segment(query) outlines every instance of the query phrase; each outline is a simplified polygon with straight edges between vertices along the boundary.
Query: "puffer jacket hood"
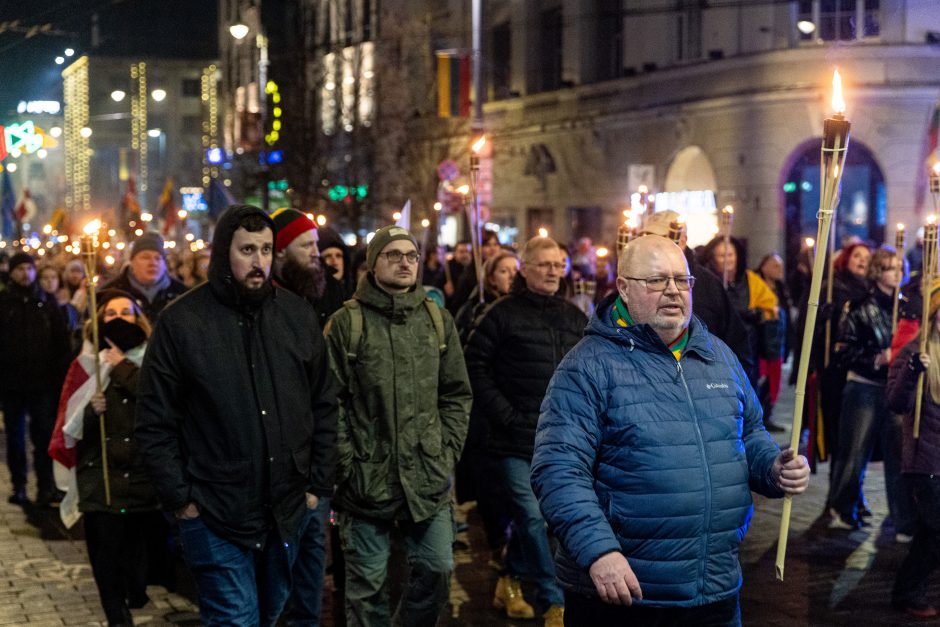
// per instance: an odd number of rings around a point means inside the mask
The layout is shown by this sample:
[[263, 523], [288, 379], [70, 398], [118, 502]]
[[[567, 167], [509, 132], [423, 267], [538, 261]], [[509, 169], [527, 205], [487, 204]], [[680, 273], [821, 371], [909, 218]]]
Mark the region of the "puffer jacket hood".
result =
[[218, 219], [213, 239], [208, 276], [208, 281], [213, 291], [221, 301], [231, 306], [237, 305], [239, 301], [237, 285], [233, 276], [229, 256], [230, 247], [239, 223], [243, 218], [251, 214], [256, 214], [263, 218], [276, 237], [276, 230], [273, 220], [260, 208], [249, 205], [231, 205]]

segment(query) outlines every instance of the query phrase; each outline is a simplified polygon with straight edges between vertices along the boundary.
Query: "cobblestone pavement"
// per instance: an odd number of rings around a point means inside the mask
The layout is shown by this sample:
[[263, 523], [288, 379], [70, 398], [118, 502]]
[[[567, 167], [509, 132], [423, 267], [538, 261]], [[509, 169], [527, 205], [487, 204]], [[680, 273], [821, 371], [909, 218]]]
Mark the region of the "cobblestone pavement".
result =
[[[866, 481], [866, 492], [875, 513], [869, 530], [852, 532], [829, 530], [823, 513], [828, 469], [824, 463], [813, 477], [808, 493], [794, 501], [785, 582], [775, 581], [774, 563], [781, 502], [758, 498], [750, 530], [740, 552], [743, 567], [742, 614], [745, 625], [904, 625], [925, 624], [905, 618], [890, 608], [889, 595], [894, 573], [906, 553], [906, 546], [895, 544], [890, 524], [884, 524], [887, 511], [881, 463], [872, 463]], [[5, 503], [11, 487], [6, 467], [0, 471], [0, 543], [0, 625], [104, 625], [104, 620], [87, 559], [80, 525], [68, 532], [62, 527], [56, 510], [18, 507]], [[451, 626], [535, 625], [535, 621], [508, 621], [491, 608], [491, 597], [498, 574], [488, 565], [489, 555], [473, 509], [460, 508], [469, 520], [470, 530], [458, 536], [466, 547], [455, 552], [456, 570], [451, 592], [451, 608], [440, 624]], [[157, 587], [149, 588], [150, 604], [133, 612], [137, 625], [199, 625], [197, 610], [192, 600], [192, 590], [183, 576], [179, 594]], [[323, 625], [342, 625], [341, 600], [334, 590], [332, 576], [328, 576]], [[776, 412], [779, 422], [788, 421], [793, 396], [785, 389]], [[391, 578], [393, 593], [405, 576], [399, 555]], [[931, 589], [931, 602], [940, 604], [940, 573]], [[785, 433], [778, 438], [781, 443], [788, 441]], [[0, 458], [6, 447], [0, 442]]]

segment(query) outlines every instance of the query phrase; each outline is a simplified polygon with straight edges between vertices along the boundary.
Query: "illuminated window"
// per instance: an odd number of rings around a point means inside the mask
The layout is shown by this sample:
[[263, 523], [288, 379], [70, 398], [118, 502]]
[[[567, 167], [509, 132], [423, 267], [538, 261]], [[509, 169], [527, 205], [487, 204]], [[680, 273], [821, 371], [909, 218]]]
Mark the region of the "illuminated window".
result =
[[880, 0], [799, 0], [796, 26], [801, 40], [806, 41], [852, 41], [878, 37], [880, 33]]

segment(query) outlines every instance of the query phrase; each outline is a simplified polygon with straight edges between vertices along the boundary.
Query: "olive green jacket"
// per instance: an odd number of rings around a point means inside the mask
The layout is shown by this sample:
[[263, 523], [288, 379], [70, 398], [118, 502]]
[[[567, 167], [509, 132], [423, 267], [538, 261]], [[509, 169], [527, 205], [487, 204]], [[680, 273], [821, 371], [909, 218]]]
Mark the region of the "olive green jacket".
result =
[[[407, 293], [391, 295], [377, 287], [367, 274], [360, 282], [353, 297], [359, 304], [358, 312], [352, 312], [348, 304], [336, 312], [325, 326], [330, 366], [341, 388], [339, 393], [337, 490], [334, 502], [338, 510], [378, 519], [406, 518], [418, 522], [432, 517], [449, 498], [450, 478], [465, 441], [472, 396], [459, 339], [451, 315], [442, 309], [446, 345], [442, 349], [437, 329], [425, 305], [425, 292], [421, 286]], [[362, 314], [362, 333], [357, 347], [350, 347], [351, 316]]]

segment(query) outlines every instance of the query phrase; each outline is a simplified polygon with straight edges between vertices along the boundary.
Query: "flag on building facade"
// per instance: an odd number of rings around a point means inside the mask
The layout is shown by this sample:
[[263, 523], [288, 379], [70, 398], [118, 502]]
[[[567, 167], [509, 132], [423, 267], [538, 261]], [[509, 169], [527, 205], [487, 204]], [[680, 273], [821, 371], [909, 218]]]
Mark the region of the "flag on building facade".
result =
[[217, 178], [212, 178], [210, 182], [209, 188], [206, 200], [208, 208], [208, 214], [210, 218], [214, 220], [218, 218], [221, 213], [231, 205], [237, 202], [226, 186]]
[[53, 231], [60, 231], [64, 234], [68, 234], [70, 225], [66, 211], [63, 207], [57, 207], [53, 212], [49, 223]]
[[16, 206], [16, 198], [11, 178], [8, 171], [4, 168], [2, 174], [2, 189], [0, 189], [0, 222], [2, 222], [2, 237], [6, 239], [13, 238], [16, 234], [16, 219], [14, 213]]
[[471, 112], [471, 98], [470, 93], [472, 69], [471, 57], [468, 53], [456, 51], [437, 51], [438, 102], [438, 117], [469, 117]]
[[169, 234], [178, 217], [178, 208], [175, 202], [173, 192], [173, 179], [168, 177], [158, 202], [157, 215], [162, 215], [164, 219], [163, 234], [165, 236]]
[[140, 218], [141, 210], [137, 197], [135, 178], [132, 176], [128, 178], [127, 188], [120, 205], [120, 216], [123, 224], [127, 224], [132, 220], [136, 220]]
[[25, 224], [30, 222], [37, 212], [37, 208], [35, 203], [28, 188], [24, 188], [16, 204], [14, 211], [14, 215], [17, 221], [20, 225]]

